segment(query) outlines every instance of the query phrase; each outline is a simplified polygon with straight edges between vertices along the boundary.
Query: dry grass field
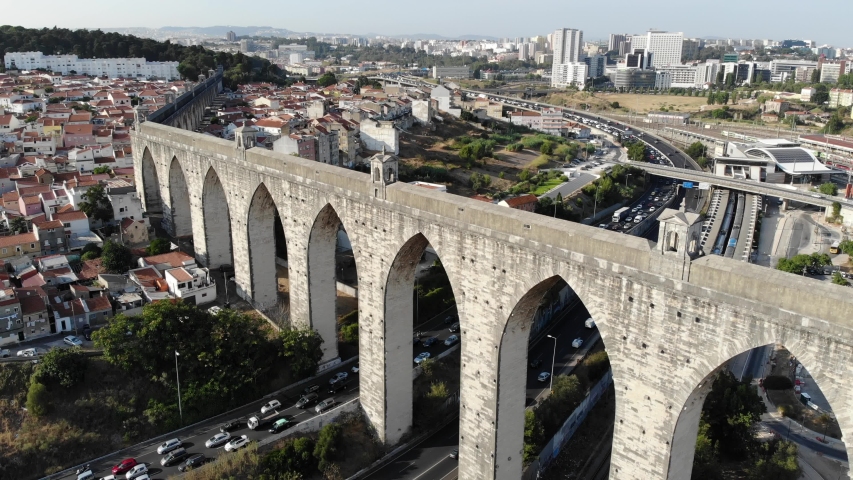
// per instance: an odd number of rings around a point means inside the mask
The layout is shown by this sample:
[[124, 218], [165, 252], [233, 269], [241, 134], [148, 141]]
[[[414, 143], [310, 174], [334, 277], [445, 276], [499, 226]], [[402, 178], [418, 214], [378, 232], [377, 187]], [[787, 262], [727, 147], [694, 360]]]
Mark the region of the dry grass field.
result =
[[[573, 107], [577, 107], [581, 104], [589, 104], [593, 110], [614, 110], [611, 106], [612, 102], [617, 102], [621, 108], [615, 110], [625, 112], [629, 110], [644, 113], [651, 111], [659, 111], [665, 108], [670, 111], [683, 112], [699, 112], [703, 106], [707, 108], [707, 98], [675, 95], [657, 95], [617, 93], [607, 93], [569, 92], [549, 95], [542, 100], [547, 103]], [[744, 105], [730, 105], [731, 108], [737, 108]]]

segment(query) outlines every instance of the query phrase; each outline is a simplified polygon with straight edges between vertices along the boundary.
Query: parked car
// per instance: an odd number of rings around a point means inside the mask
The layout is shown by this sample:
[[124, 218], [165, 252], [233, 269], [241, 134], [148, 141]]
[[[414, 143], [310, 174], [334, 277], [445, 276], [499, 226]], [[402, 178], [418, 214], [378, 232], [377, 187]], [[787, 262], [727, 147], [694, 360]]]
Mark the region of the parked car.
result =
[[207, 459], [204, 454], [195, 454], [188, 458], [180, 465], [179, 465], [178, 469], [181, 473], [192, 469], [197, 468], [204, 464]]
[[329, 398], [319, 403], [315, 408], [316, 413], [321, 413], [335, 405], [336, 402], [334, 398]]
[[413, 359], [415, 364], [419, 364], [425, 360], [430, 358], [431, 354], [428, 352], [423, 352]]
[[424, 347], [430, 347], [437, 342], [438, 342], [438, 338], [436, 337], [430, 337], [426, 339], [422, 342], [422, 343]]
[[549, 372], [541, 372], [537, 378], [538, 381], [541, 382], [547, 382], [551, 375]]
[[249, 438], [245, 435], [241, 435], [243, 436], [233, 438], [225, 445], [224, 450], [227, 452], [232, 452], [244, 447], [249, 443]]
[[127, 480], [133, 480], [143, 475], [144, 474], [148, 473], [148, 468], [144, 463], [142, 464], [138, 464], [133, 467], [129, 470], [127, 472], [125, 476]]
[[330, 384], [333, 384], [339, 381], [344, 380], [348, 378], [348, 373], [346, 372], [339, 372], [333, 376], [329, 381]]
[[261, 414], [265, 414], [269, 412], [273, 411], [281, 407], [281, 405], [280, 401], [276, 400], [272, 400], [263, 405], [261, 409]]
[[451, 335], [451, 336], [447, 338], [444, 342], [445, 346], [450, 346], [458, 342], [460, 338], [456, 335]]
[[117, 475], [119, 474], [123, 474], [127, 472], [137, 465], [139, 463], [133, 458], [126, 458], [115, 465], [112, 469], [112, 473]]
[[11, 356], [11, 353], [9, 349], [0, 349], [0, 358], [7, 358]]
[[285, 430], [291, 426], [292, 426], [292, 422], [287, 419], [282, 418], [276, 421], [269, 430], [269, 433], [274, 434], [280, 433], [281, 431]]
[[310, 393], [303, 396], [299, 399], [295, 405], [298, 409], [303, 409], [317, 401], [318, 397], [317, 393]]
[[178, 438], [174, 438], [166, 441], [160, 445], [157, 449], [157, 453], [161, 455], [168, 453], [171, 451], [176, 449], [182, 445], [182, 442]]
[[217, 448], [221, 446], [228, 441], [231, 437], [230, 433], [226, 432], [222, 432], [216, 434], [205, 442], [205, 446], [208, 448]]
[[229, 432], [238, 428], [242, 425], [241, 422], [237, 421], [238, 420], [235, 420], [227, 422], [225, 424], [221, 425], [219, 430], [224, 433]]
[[160, 464], [166, 467], [174, 465], [179, 463], [187, 457], [188, 453], [184, 448], [178, 447], [170, 452], [165, 456], [161, 459]]
[[579, 337], [577, 338], [575, 338], [572, 342], [572, 347], [576, 348], [580, 348], [581, 347], [583, 343], [583, 339]]
[[73, 347], [76, 346], [81, 346], [84, 344], [83, 343], [78, 337], [71, 335], [64, 337], [63, 342], [68, 345]]

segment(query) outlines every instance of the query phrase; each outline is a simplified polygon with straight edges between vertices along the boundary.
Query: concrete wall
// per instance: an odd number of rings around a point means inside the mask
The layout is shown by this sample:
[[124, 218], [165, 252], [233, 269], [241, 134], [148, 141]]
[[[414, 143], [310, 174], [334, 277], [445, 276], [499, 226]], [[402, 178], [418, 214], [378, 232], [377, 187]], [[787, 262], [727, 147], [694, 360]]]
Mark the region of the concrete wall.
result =
[[[571, 286], [597, 323], [611, 360], [616, 391], [616, 412], [611, 479], [666, 479], [688, 463], [670, 465], [674, 442], [692, 447], [697, 415], [682, 415], [682, 410], [696, 399], [696, 387], [729, 358], [754, 347], [779, 342], [791, 350], [808, 368], [831, 403], [843, 432], [853, 432], [853, 299], [845, 288], [711, 255], [691, 261], [681, 253], [659, 251], [647, 240], [454, 196], [440, 195], [401, 182], [385, 186], [385, 199], [377, 198], [370, 175], [259, 149], [237, 150], [232, 142], [148, 123], [132, 135], [139, 162], [148, 154], [160, 178], [168, 178], [172, 156], [180, 162], [191, 198], [201, 197], [207, 172], [213, 167], [226, 192], [238, 293], [262, 306], [274, 295], [272, 208], [279, 210], [287, 241], [291, 288], [290, 309], [293, 322], [319, 329], [327, 347], [335, 344], [329, 317], [319, 305], [334, 302], [334, 276], [328, 285], [323, 262], [317, 265], [311, 250], [327, 248], [329, 226], [337, 220], [346, 228], [358, 268], [359, 306], [360, 403], [382, 440], [393, 445], [411, 428], [412, 293], [415, 262], [429, 244], [443, 262], [457, 302], [461, 327], [460, 479], [521, 478], [527, 342], [540, 299], [561, 278]], [[192, 231], [196, 239], [204, 235], [203, 207], [192, 202]], [[169, 184], [160, 188], [160, 198], [168, 198]]]

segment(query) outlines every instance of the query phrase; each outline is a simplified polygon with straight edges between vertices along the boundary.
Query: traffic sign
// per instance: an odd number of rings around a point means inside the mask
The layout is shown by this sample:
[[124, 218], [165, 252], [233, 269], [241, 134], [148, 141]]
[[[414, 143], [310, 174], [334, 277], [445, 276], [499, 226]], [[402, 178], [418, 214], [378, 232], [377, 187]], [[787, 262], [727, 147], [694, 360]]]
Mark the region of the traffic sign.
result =
[[698, 185], [698, 189], [703, 190], [709, 190], [710, 188], [710, 183], [704, 182], [699, 182]]
[[682, 183], [683, 188], [694, 188], [694, 184], [695, 183], [686, 181]]

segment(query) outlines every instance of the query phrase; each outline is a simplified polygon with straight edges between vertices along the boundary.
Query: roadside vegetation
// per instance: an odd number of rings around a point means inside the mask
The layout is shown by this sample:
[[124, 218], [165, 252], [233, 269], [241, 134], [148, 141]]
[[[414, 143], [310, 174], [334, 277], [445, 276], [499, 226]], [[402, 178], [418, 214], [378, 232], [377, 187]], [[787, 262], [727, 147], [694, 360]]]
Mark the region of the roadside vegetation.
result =
[[749, 379], [745, 382], [739, 381], [727, 370], [718, 374], [704, 404], [696, 444], [692, 478], [698, 480], [722, 480], [728, 478], [744, 478], [750, 480], [798, 480], [802, 472], [797, 462], [797, 447], [794, 443], [775, 439], [763, 442], [755, 437], [755, 428], [766, 408], [763, 401]]
[[[52, 349], [37, 363], [11, 363], [0, 366], [0, 477], [24, 479], [36, 478], [212, 416], [252, 401], [293, 381], [313, 375], [321, 354], [319, 338], [315, 332], [289, 331], [277, 334], [263, 319], [228, 309], [213, 315], [181, 302], [164, 301], [145, 306], [139, 316], [116, 315], [104, 328], [92, 333], [95, 346], [104, 350], [102, 356], [90, 356], [78, 349]], [[178, 412], [175, 370], [176, 351], [180, 370], [183, 420]]]
[[780, 258], [777, 263], [776, 269], [786, 272], [801, 275], [809, 272], [832, 264], [831, 259], [828, 254], [814, 253], [810, 254], [799, 254], [789, 258]]

